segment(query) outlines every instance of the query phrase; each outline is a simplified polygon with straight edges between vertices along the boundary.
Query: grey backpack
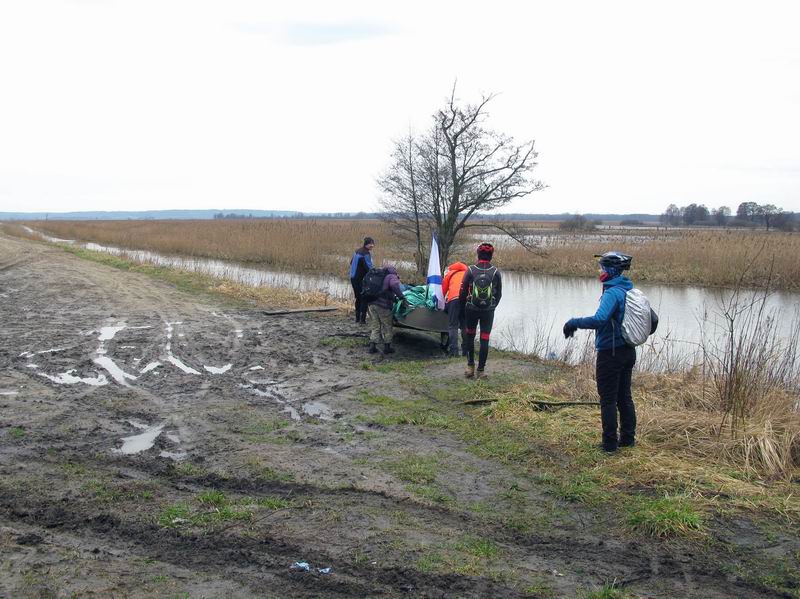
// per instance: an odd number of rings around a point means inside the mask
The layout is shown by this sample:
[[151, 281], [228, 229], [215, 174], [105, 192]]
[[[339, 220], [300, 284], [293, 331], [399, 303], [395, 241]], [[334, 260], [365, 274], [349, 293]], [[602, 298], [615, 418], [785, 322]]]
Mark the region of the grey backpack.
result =
[[628, 345], [635, 347], [644, 344], [649, 336], [656, 331], [658, 323], [658, 316], [652, 308], [648, 299], [639, 289], [634, 288], [626, 292], [625, 307], [621, 327], [621, 333], [624, 340]]

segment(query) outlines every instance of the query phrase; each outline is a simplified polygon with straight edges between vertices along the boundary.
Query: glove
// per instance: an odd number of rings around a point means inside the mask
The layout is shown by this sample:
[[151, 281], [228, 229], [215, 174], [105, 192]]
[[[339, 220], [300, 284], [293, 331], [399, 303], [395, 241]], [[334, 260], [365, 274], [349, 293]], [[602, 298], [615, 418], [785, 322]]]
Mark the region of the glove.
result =
[[578, 329], [579, 328], [570, 322], [572, 321], [568, 321], [563, 328], [563, 332], [565, 339], [571, 338]]
[[403, 311], [407, 311], [411, 309], [411, 307], [408, 301], [404, 298], [401, 302], [401, 307]]

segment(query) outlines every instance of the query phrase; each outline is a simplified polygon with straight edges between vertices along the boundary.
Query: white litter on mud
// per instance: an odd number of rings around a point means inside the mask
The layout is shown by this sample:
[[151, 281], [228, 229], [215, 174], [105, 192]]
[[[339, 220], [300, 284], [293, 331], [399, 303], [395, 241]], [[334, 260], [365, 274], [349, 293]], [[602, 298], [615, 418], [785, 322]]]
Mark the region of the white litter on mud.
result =
[[83, 383], [92, 386], [103, 386], [108, 384], [108, 381], [104, 374], [100, 374], [96, 377], [79, 377], [74, 375], [76, 369], [72, 369], [64, 373], [54, 376], [43, 373], [37, 373], [57, 384], [72, 384]]
[[107, 356], [101, 355], [93, 360], [93, 362], [108, 371], [112, 378], [120, 384], [125, 386], [129, 386], [126, 379], [135, 380], [137, 377], [122, 370], [112, 359]]
[[136, 349], [136, 346], [130, 345], [124, 345], [119, 347], [121, 348], [119, 349]]
[[188, 366], [175, 356], [172, 354], [171, 343], [173, 331], [173, 325], [178, 325], [183, 323], [181, 322], [167, 322], [166, 325], [167, 340], [166, 345], [167, 361], [174, 365], [184, 372], [190, 374], [195, 374], [199, 376], [200, 372]]
[[241, 330], [234, 330], [234, 333], [236, 333], [236, 337], [238, 338], [242, 338], [243, 336], [243, 331]]
[[0, 391], [0, 396], [13, 396], [18, 395], [18, 391]]
[[250, 371], [262, 370], [264, 369], [263, 366], [257, 365], [249, 368]]
[[203, 368], [212, 374], [223, 374], [232, 368], [232, 364], [228, 364], [222, 367], [217, 367], [204, 365]]
[[28, 368], [37, 369], [39, 368], [39, 366], [35, 364], [31, 363], [26, 365]]
[[120, 453], [126, 455], [131, 455], [145, 451], [153, 447], [155, 441], [162, 431], [165, 425], [155, 425], [157, 426], [147, 427], [142, 434], [121, 438], [123, 444], [121, 448], [111, 450], [115, 453]]
[[303, 412], [310, 416], [314, 416], [324, 420], [333, 420], [333, 414], [329, 405], [320, 401], [312, 401], [303, 404], [302, 407]]
[[140, 373], [144, 374], [145, 373], [149, 372], [160, 366], [161, 366], [161, 362], [157, 361], [154, 361], [149, 363], [140, 370]]

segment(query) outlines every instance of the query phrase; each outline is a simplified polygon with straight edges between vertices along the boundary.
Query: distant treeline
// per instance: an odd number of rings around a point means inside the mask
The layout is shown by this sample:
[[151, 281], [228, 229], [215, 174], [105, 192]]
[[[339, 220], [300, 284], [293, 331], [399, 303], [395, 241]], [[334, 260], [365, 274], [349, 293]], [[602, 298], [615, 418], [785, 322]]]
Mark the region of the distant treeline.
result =
[[[233, 209], [235, 210], [159, 210], [135, 212], [131, 211], [98, 211], [47, 213], [15, 212], [0, 212], [0, 220], [122, 220], [196, 220], [219, 219], [264, 219], [283, 218], [300, 219], [304, 218], [327, 219], [359, 219], [368, 220], [380, 218], [381, 214], [376, 212], [356, 212], [310, 213], [295, 211], [251, 210]], [[529, 221], [543, 221], [558, 222], [571, 219], [575, 216], [569, 213], [555, 214], [535, 214], [516, 213], [512, 214], [477, 214], [471, 218], [478, 220]], [[659, 215], [645, 214], [590, 214], [581, 215], [590, 221], [613, 222], [627, 221], [642, 224], [655, 224], [659, 222]]]
[[679, 207], [671, 203], [660, 217], [660, 223], [669, 226], [703, 226], [754, 227], [764, 226], [767, 230], [771, 228], [787, 231], [800, 230], [800, 214], [784, 210], [772, 204], [766, 204], [760, 205], [755, 202], [744, 202], [739, 204], [735, 216], [732, 216], [730, 208], [726, 206], [721, 206], [710, 210], [705, 205], [693, 203], [683, 207]]

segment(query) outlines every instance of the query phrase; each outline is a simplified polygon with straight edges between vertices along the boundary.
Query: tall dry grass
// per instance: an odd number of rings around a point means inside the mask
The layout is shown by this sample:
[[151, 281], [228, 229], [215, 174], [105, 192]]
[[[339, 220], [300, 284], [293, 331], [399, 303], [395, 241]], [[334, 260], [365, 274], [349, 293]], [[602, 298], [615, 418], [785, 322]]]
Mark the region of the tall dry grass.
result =
[[767, 276], [767, 268], [748, 270], [746, 278], [742, 281], [741, 276], [748, 266], [748, 258], [760, 253], [765, 265], [775, 260], [770, 274], [772, 286], [779, 289], [800, 289], [800, 235], [780, 232], [725, 230], [603, 230], [592, 233], [572, 234], [547, 232], [540, 252], [531, 252], [518, 245], [506, 248], [497, 254], [496, 263], [502, 268], [559, 275], [594, 276], [598, 268], [591, 255], [615, 248], [634, 256], [632, 272], [638, 282], [694, 284], [704, 286], [733, 286], [741, 281], [746, 286], [761, 286]]
[[34, 229], [55, 237], [118, 247], [191, 257], [201, 257], [268, 265], [272, 267], [293, 271], [346, 275], [352, 252], [361, 245], [365, 236], [372, 236], [378, 242], [373, 253], [376, 261], [408, 259], [386, 224], [380, 221], [362, 220], [343, 221], [339, 220], [289, 219], [244, 219], [240, 220], [147, 221], [34, 221], [26, 224]]
[[[766, 291], [754, 299], [752, 294], [734, 293], [717, 308], [718, 326], [724, 327], [725, 335], [707, 334], [695, 352], [696, 365], [689, 369], [683, 367], [668, 371], [648, 370], [648, 362], [663, 364], [662, 346], [641, 346], [633, 390], [639, 416], [639, 433], [651, 449], [659, 451], [667, 450], [697, 459], [728, 464], [754, 478], [790, 480], [800, 473], [800, 346], [795, 342], [800, 334], [800, 316], [795, 316], [788, 339], [779, 335], [776, 326], [777, 315], [766, 308], [768, 295]], [[584, 344], [575, 348], [576, 355], [558, 357], [564, 360], [578, 358], [577, 365], [565, 371], [569, 374], [555, 378], [543, 387], [544, 393], [571, 401], [597, 401], [594, 373], [594, 351]]]
[[[595, 276], [597, 266], [591, 255], [610, 249], [618, 249], [634, 256], [633, 274], [638, 282], [680, 283], [707, 286], [732, 286], [740, 282], [747, 286], [763, 285], [766, 270], [750, 269], [743, 281], [740, 274], [746, 270], [748, 257], [760, 251], [765, 261], [774, 261], [771, 274], [773, 288], [800, 290], [800, 235], [791, 233], [729, 230], [607, 230], [578, 234], [566, 233], [540, 223], [514, 223], [515, 227], [543, 242], [538, 251], [530, 251], [513, 242], [499, 245], [494, 261], [500, 268], [537, 273], [576, 276]], [[387, 260], [399, 264], [406, 275], [413, 274], [413, 253], [413, 245], [399, 236], [388, 223], [376, 220], [278, 219], [245, 219], [239, 220], [159, 221], [39, 221], [28, 223], [31, 227], [57, 237], [186, 256], [216, 258], [233, 261], [264, 264], [287, 270], [345, 275], [350, 255], [367, 234], [378, 241], [373, 255], [378, 263]], [[479, 228], [465, 230], [450, 259], [472, 260], [477, 239], [483, 235], [498, 235], [497, 229]]]

